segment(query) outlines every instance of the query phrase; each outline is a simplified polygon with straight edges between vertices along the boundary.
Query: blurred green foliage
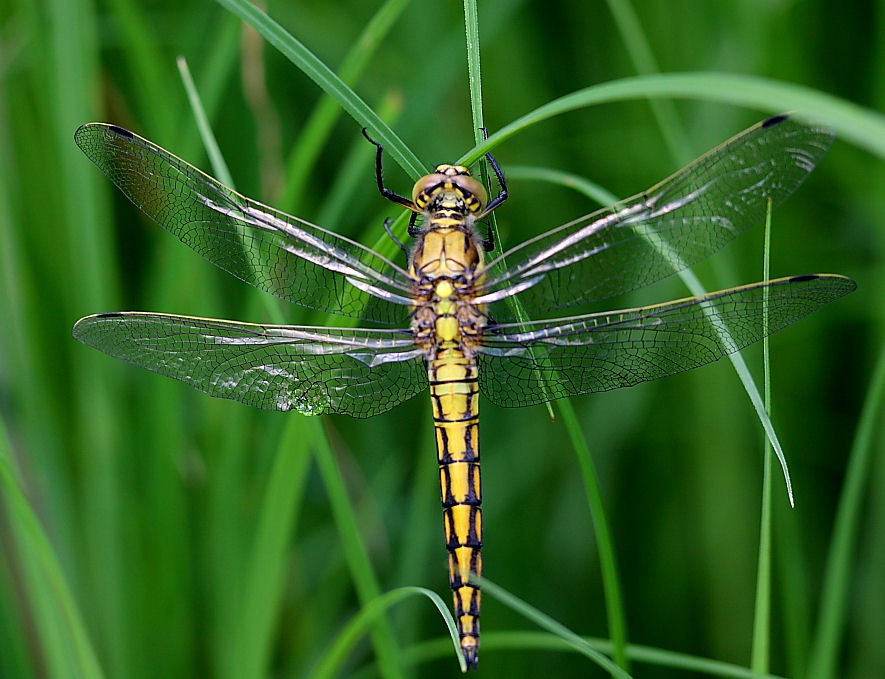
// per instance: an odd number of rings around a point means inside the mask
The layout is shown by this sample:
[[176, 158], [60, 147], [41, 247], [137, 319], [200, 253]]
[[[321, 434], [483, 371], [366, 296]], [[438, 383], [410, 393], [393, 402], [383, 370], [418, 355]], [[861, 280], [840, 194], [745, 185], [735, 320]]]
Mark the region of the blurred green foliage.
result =
[[[257, 321], [269, 320], [258, 293], [214, 269], [138, 214], [74, 147], [71, 134], [83, 121], [104, 120], [129, 127], [209, 171], [174, 59], [186, 57], [238, 190], [371, 245], [383, 237], [382, 219], [397, 212], [377, 196], [370, 148], [347, 115], [333, 117], [330, 135], [305, 125], [323, 97], [317, 86], [219, 4], [191, 1], [6, 0], [0, 7], [0, 475], [0, 677], [309, 677], [340, 630], [361, 607], [355, 590], [421, 585], [448, 596], [429, 403], [421, 397], [373, 420], [322, 419], [372, 567], [355, 575], [330, 506], [329, 471], [307, 457], [324, 438], [317, 423], [295, 415], [251, 411], [113, 361], [71, 340], [70, 328], [79, 317], [104, 310], [139, 309]], [[623, 3], [487, 0], [479, 8], [485, 120], [490, 133], [562, 94], [658, 67], [663, 72], [719, 71], [765, 77], [785, 83], [760, 110], [696, 99], [617, 102], [573, 111], [527, 129], [494, 149], [501, 166], [547, 166], [586, 177], [623, 196], [649, 186], [693, 157], [787, 103], [788, 82], [856, 104], [880, 125], [885, 98], [885, 5], [873, 2], [682, 0], [636, 2], [634, 32]], [[858, 279], [858, 292], [777, 336], [771, 342], [773, 419], [792, 470], [797, 509], [790, 510], [780, 477], [775, 475], [771, 671], [795, 677], [869, 677], [885, 675], [885, 470], [881, 430], [873, 427], [860, 487], [846, 485], [851, 448], [873, 382], [885, 321], [885, 168], [882, 157], [838, 139], [833, 151], [773, 219], [772, 276], [833, 271]], [[725, 363], [624, 391], [572, 401], [598, 470], [619, 565], [630, 641], [748, 667], [752, 637], [762, 478], [762, 429], [730, 365]], [[487, 577], [581, 635], [608, 636], [596, 546], [584, 488], [564, 428], [541, 408], [505, 410], [482, 404]], [[461, 4], [388, 2], [392, 23], [362, 71], [350, 65], [353, 87], [427, 165], [456, 159], [473, 146]], [[605, 676], [584, 657], [508, 641], [504, 633], [534, 627], [489, 595], [484, 602], [481, 676]], [[268, 13], [334, 70], [344, 62], [381, 2], [271, 2]], [[495, 214], [505, 248], [597, 207], [565, 187], [512, 180], [510, 202]], [[413, 598], [389, 611], [389, 628], [406, 676], [451, 676], [456, 667], [450, 644], [425, 645], [422, 664], [406, 663], [412, 646], [445, 635], [443, 623], [425, 598]], [[761, 227], [696, 269], [709, 290], [761, 279]], [[623, 302], [649, 303], [687, 294], [670, 279]], [[840, 501], [859, 508], [846, 543], [832, 538]], [[822, 608], [821, 590], [836, 561], [846, 568], [836, 580], [836, 608]], [[345, 665], [348, 675], [376, 661], [372, 645], [365, 641]], [[635, 667], [642, 677], [681, 676], [689, 672], [653, 663]], [[390, 163], [386, 182], [405, 194], [412, 180]], [[292, 307], [288, 322], [328, 322]], [[746, 358], [761, 377], [760, 352], [754, 348]]]

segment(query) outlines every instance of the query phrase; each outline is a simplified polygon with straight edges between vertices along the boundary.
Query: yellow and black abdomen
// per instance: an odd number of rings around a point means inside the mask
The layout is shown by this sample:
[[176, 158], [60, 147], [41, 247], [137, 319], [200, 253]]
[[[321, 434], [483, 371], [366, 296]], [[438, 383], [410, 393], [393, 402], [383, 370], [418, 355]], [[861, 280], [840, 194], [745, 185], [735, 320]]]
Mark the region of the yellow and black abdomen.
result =
[[482, 575], [482, 534], [477, 365], [457, 347], [440, 349], [428, 366], [428, 371], [437, 445], [447, 549], [449, 554], [450, 585], [453, 591], [455, 614], [458, 621], [462, 650], [469, 667], [476, 667], [478, 659], [480, 600], [480, 587], [469, 581], [470, 572]]

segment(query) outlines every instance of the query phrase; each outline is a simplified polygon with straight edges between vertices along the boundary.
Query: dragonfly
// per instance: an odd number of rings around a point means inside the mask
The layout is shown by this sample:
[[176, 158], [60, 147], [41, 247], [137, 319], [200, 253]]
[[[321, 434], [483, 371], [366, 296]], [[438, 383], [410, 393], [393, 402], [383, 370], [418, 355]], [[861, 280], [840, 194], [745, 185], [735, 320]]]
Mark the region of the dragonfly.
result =
[[479, 656], [483, 532], [478, 395], [504, 407], [530, 406], [561, 398], [631, 386], [711, 363], [787, 326], [855, 289], [855, 281], [837, 274], [810, 274], [779, 278], [649, 306], [563, 316], [556, 315], [645, 286], [703, 260], [755, 224], [799, 186], [832, 145], [834, 133], [780, 114], [750, 127], [646, 191], [531, 238], [496, 257], [491, 231], [482, 234], [478, 223], [503, 204], [509, 194], [504, 174], [491, 154], [485, 156], [500, 186], [494, 199], [466, 166], [442, 164], [416, 182], [409, 198], [395, 193], [383, 181], [383, 145], [375, 143], [375, 178], [381, 195], [410, 212], [408, 248], [397, 240], [407, 259], [404, 266], [353, 240], [246, 197], [141, 136], [112, 124], [89, 123], [76, 130], [75, 142], [91, 161], [145, 214], [216, 266], [275, 297], [326, 313], [360, 320], [360, 328], [262, 324], [148, 312], [113, 312], [87, 316], [74, 325], [73, 337], [114, 357], [186, 383], [210, 395], [269, 410], [345, 414], [359, 419], [379, 415], [429, 388], [436, 439], [449, 574], [464, 666], [475, 669]]

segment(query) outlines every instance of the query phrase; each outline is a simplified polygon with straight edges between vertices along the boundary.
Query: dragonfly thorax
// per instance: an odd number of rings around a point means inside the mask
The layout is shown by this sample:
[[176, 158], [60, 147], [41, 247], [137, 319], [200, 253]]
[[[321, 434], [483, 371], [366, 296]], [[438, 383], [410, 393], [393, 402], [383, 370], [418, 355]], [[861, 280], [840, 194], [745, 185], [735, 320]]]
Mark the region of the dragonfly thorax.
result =
[[442, 277], [426, 277], [421, 281], [412, 318], [411, 328], [417, 343], [425, 352], [429, 359], [433, 359], [440, 349], [458, 349], [468, 356], [472, 356], [474, 345], [478, 342], [486, 323], [486, 314], [482, 307], [472, 303], [473, 287], [470, 277], [458, 276], [454, 277], [444, 276]]

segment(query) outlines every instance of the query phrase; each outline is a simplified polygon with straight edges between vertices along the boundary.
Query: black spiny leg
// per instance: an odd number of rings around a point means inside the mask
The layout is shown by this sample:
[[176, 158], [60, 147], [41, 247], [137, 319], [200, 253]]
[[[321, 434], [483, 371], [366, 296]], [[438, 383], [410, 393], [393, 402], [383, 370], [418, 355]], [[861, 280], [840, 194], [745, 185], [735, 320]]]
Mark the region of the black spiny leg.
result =
[[[483, 212], [476, 219], [481, 220], [489, 214], [506, 200], [509, 195], [505, 178], [501, 169], [497, 162], [491, 154], [487, 153], [486, 158], [495, 173], [499, 184], [500, 190], [499, 194], [488, 204]], [[486, 237], [481, 244], [483, 248], [487, 253], [494, 249], [494, 233], [491, 225], [489, 225]], [[484, 127], [481, 128], [485, 139], [489, 138], [487, 129]]]
[[410, 218], [408, 226], [408, 233], [410, 237], [418, 237], [421, 233], [421, 228], [415, 225], [418, 215], [417, 213], [413, 213]]
[[419, 211], [414, 202], [398, 194], [384, 186], [383, 177], [383, 146], [370, 137], [366, 128], [362, 128], [362, 132], [365, 138], [377, 148], [376, 159], [376, 178], [378, 187], [380, 192], [383, 197], [406, 208], [414, 212]]
[[487, 229], [486, 237], [481, 243], [482, 248], [486, 252], [491, 252], [494, 248], [494, 233], [490, 224]]
[[[491, 200], [484, 211], [477, 219], [481, 219], [487, 215], [502, 204], [509, 196], [507, 184], [502, 171], [497, 162], [491, 154], [487, 152], [486, 158], [493, 169], [497, 178], [500, 188], [498, 196]], [[490, 235], [489, 240], [492, 240]]]
[[[404, 245], [395, 235], [390, 227], [392, 220], [388, 218], [384, 220], [384, 226], [385, 230], [388, 235], [398, 247], [402, 250], [408, 260], [410, 254], [408, 249]], [[410, 228], [410, 236], [411, 234], [411, 226]]]

